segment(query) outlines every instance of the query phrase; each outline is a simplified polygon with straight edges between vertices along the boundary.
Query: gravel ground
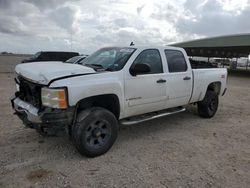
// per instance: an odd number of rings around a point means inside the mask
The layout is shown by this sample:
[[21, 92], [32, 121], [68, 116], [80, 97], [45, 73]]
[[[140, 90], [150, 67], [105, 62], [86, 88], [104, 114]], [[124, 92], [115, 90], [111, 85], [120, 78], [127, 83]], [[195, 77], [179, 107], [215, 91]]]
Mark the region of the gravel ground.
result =
[[217, 187], [249, 187], [250, 181], [250, 77], [233, 76], [229, 77], [228, 91], [224, 97], [220, 98], [220, 103], [218, 111], [215, 117], [211, 119], [202, 119], [197, 115], [196, 106], [189, 106], [186, 112], [132, 126], [124, 126], [120, 128], [118, 139], [109, 152], [102, 156], [90, 159], [82, 156], [78, 153], [67, 135], [44, 138], [31, 129], [24, 128], [20, 120], [14, 116], [8, 99], [14, 92], [14, 73], [0, 73], [0, 187], [109, 187]]
[[0, 53], [0, 73], [12, 73], [16, 65], [22, 61], [23, 59], [27, 59], [31, 57], [31, 55], [20, 54], [10, 55], [1, 55]]

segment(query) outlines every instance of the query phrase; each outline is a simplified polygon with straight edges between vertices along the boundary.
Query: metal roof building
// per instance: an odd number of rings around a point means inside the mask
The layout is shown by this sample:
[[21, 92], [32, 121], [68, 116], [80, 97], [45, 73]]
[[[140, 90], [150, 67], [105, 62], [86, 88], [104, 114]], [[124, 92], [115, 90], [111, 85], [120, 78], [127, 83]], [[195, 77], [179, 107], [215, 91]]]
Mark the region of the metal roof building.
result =
[[240, 57], [247, 57], [250, 53], [250, 33], [248, 34], [243, 34], [233, 35], [214, 37], [201, 39], [190, 41], [172, 44], [169, 45], [172, 46], [180, 47], [184, 48], [189, 56], [213, 57], [229, 58]]

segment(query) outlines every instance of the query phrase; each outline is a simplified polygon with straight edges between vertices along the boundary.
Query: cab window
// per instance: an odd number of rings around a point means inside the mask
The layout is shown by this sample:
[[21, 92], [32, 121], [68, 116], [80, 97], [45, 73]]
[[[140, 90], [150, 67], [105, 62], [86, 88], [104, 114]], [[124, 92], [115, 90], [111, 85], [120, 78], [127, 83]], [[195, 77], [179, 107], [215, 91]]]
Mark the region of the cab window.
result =
[[177, 50], [165, 50], [165, 54], [167, 59], [168, 68], [170, 73], [179, 72], [186, 72], [187, 68], [187, 66], [184, 56], [182, 52]]
[[148, 64], [150, 67], [151, 71], [144, 74], [152, 74], [163, 73], [162, 62], [160, 54], [158, 50], [156, 49], [149, 49], [141, 52], [134, 61], [132, 66], [134, 66], [136, 64], [142, 64], [140, 63]]

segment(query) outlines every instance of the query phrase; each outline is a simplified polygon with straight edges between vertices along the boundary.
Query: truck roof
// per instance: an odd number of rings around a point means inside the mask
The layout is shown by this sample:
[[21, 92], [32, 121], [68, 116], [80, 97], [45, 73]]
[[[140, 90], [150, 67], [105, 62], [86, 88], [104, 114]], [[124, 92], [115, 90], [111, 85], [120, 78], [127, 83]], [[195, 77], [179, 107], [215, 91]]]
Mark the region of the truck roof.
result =
[[185, 51], [183, 48], [170, 46], [164, 46], [148, 45], [135, 45], [131, 46], [127, 45], [129, 46], [106, 46], [108, 49], [108, 47], [112, 47], [116, 48], [114, 47], [121, 48], [133, 48], [142, 50], [147, 49], [153, 49], [155, 48], [160, 49], [164, 49], [162, 50], [167, 49], [171, 49], [175, 50], [174, 49], [176, 50]]

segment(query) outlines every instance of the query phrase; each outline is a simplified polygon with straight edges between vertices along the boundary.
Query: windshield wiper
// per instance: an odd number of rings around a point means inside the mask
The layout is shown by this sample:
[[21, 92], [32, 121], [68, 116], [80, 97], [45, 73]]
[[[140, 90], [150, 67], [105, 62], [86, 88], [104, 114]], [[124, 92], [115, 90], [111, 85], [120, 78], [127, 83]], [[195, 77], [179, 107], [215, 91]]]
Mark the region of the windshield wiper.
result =
[[114, 71], [109, 67], [104, 70], [106, 71]]
[[100, 64], [82, 64], [85, 66], [92, 68], [96, 71], [104, 71], [105, 70], [103, 66]]
[[102, 68], [104, 67], [100, 64], [88, 64], [96, 67], [98, 67]]

